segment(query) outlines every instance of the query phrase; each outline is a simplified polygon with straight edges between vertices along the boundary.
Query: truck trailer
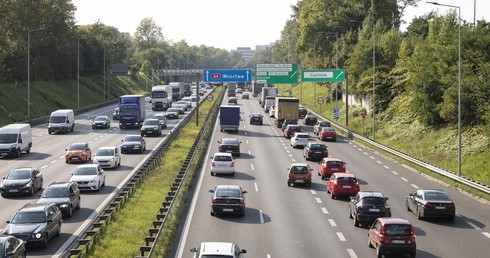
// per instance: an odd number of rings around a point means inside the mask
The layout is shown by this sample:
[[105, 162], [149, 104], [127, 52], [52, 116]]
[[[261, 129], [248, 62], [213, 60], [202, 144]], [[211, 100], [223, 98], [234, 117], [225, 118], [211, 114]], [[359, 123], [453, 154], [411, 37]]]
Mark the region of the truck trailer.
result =
[[262, 90], [260, 102], [261, 106], [265, 108], [265, 101], [267, 96], [274, 97], [276, 97], [278, 92], [278, 89], [273, 87], [263, 87]]
[[145, 112], [145, 95], [124, 95], [119, 98], [119, 125], [120, 129], [131, 128], [140, 128], [145, 118], [146, 113]]
[[184, 82], [170, 82], [169, 84], [172, 88], [172, 100], [175, 101], [181, 100], [184, 95], [185, 91], [184, 86]]
[[219, 122], [220, 120], [220, 131], [223, 132], [233, 132], [237, 133], [239, 128], [240, 120], [240, 107], [238, 106], [222, 105], [220, 107]]
[[276, 97], [275, 100], [275, 116], [276, 118], [275, 123], [277, 127], [277, 128], [281, 128], [283, 123], [286, 119], [288, 120], [292, 120], [297, 121], [299, 116], [298, 112], [299, 108], [299, 99], [294, 97]]

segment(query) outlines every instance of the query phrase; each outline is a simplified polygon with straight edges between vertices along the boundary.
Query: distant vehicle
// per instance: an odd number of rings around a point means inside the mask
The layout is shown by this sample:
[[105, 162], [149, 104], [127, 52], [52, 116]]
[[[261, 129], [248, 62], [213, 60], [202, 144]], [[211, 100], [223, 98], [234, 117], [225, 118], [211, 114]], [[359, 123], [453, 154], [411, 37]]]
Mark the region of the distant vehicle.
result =
[[180, 108], [173, 108], [175, 107], [167, 109], [166, 114], [166, 118], [169, 119], [178, 119], [179, 117]]
[[396, 254], [405, 253], [409, 254], [410, 258], [416, 258], [416, 238], [414, 233], [414, 229], [410, 222], [407, 220], [399, 218], [377, 218], [368, 231], [368, 246], [376, 249], [377, 257], [382, 257], [386, 254]]
[[335, 142], [337, 138], [337, 134], [335, 130], [331, 127], [323, 127], [320, 131], [318, 135], [319, 139], [322, 141], [330, 140]]
[[75, 118], [73, 109], [61, 109], [55, 111], [50, 114], [48, 125], [48, 132], [49, 134], [56, 133], [64, 133], [73, 132], [75, 124]]
[[331, 176], [334, 173], [339, 173], [346, 172], [345, 162], [338, 158], [332, 157], [325, 157], [319, 162], [318, 167], [318, 175], [322, 177], [321, 178], [322, 180], [327, 178]]
[[[261, 91], [259, 103], [261, 104], [261, 106], [265, 108], [266, 97], [268, 96], [271, 97], [276, 97], [278, 94], [278, 89], [274, 87], [261, 87], [262, 93]], [[276, 108], [277, 110], [277, 105]]]
[[236, 90], [236, 94], [242, 94], [243, 92], [244, 91], [240, 88], [237, 88]]
[[211, 175], [222, 174], [229, 174], [233, 176], [235, 172], [235, 166], [233, 157], [231, 153], [225, 153], [219, 152], [217, 153], [216, 153], [211, 157], [212, 161], [210, 167], [210, 169]]
[[242, 258], [247, 251], [244, 249], [240, 249], [237, 244], [233, 243], [219, 242], [202, 242], [199, 248], [193, 248], [189, 250], [194, 253], [194, 258], [210, 258], [214, 257], [223, 258]]
[[91, 157], [92, 153], [88, 143], [84, 143], [83, 142], [79, 143], [73, 143], [66, 149], [64, 150], [66, 151], [65, 158], [65, 162], [69, 164], [69, 163], [78, 162], [86, 162], [92, 159]]
[[285, 119], [282, 124], [281, 126], [281, 130], [285, 130], [288, 124], [289, 125], [298, 125], [298, 124], [297, 120], [291, 119]]
[[121, 156], [118, 147], [111, 146], [107, 146], [105, 147], [100, 147], [95, 154], [93, 160], [93, 164], [98, 164], [101, 166], [99, 167], [108, 168], [115, 168], [120, 166], [121, 164]]
[[155, 114], [152, 118], [152, 119], [156, 119], [160, 121], [159, 122], [161, 126], [163, 129], [167, 128], [167, 123], [166, 119], [165, 114]]
[[248, 123], [255, 125], [263, 125], [263, 116], [259, 113], [252, 113], [250, 116], [250, 122]]
[[172, 90], [172, 99], [173, 101], [177, 101], [183, 98], [184, 96], [184, 90], [185, 92], [184, 86], [184, 82], [170, 82], [169, 85], [171, 86]]
[[3, 177], [3, 181], [0, 185], [0, 191], [2, 197], [6, 197], [14, 195], [21, 195], [26, 194], [32, 197], [36, 191], [43, 188], [43, 177], [41, 173], [37, 168], [31, 167], [22, 167], [13, 169], [6, 175], [8, 176]]
[[176, 102], [172, 105], [175, 107], [177, 106], [175, 105], [180, 105], [184, 106], [184, 111], [188, 111], [188, 109], [192, 107], [191, 103], [192, 102], [188, 101], [181, 100]]
[[331, 198], [334, 199], [341, 195], [346, 196], [353, 196], [357, 194], [360, 190], [359, 184], [355, 175], [348, 173], [333, 173], [330, 178], [327, 182], [327, 193], [331, 193]]
[[406, 199], [406, 205], [407, 211], [411, 211], [414, 212], [419, 220], [431, 217], [442, 217], [446, 218], [452, 222], [455, 218], [455, 214], [456, 210], [454, 202], [452, 200], [446, 192], [441, 190], [435, 189], [420, 189], [415, 192], [408, 195]]
[[153, 111], [158, 110], [165, 110], [169, 108], [171, 106], [172, 100], [168, 93], [167, 87], [171, 87], [168, 85], [157, 85], [152, 87], [152, 90], [150, 96], [150, 102], [152, 105], [152, 109]]
[[232, 155], [236, 156], [240, 156], [240, 144], [241, 142], [236, 138], [224, 138], [220, 141], [218, 141], [219, 145], [218, 150], [219, 152], [223, 152], [232, 153]]
[[36, 203], [56, 203], [59, 208], [65, 217], [71, 217], [74, 211], [80, 209], [81, 201], [80, 192], [76, 183], [74, 182], [52, 182], [48, 187], [43, 190], [42, 194], [40, 194], [40, 198]]
[[136, 152], [141, 153], [146, 150], [146, 142], [142, 135], [128, 135], [122, 140], [121, 151], [123, 154]]
[[243, 92], [242, 95], [242, 99], [249, 99], [249, 93], [247, 92]]
[[286, 139], [290, 139], [296, 131], [297, 132], [301, 132], [301, 127], [299, 125], [289, 124], [284, 130], [284, 136]]
[[314, 127], [314, 134], [318, 135], [320, 131], [321, 131], [323, 127], [331, 127], [331, 123], [327, 121], [318, 121]]
[[146, 115], [145, 108], [145, 95], [124, 95], [119, 98], [119, 106], [120, 112], [119, 125], [120, 129], [131, 128], [140, 128], [142, 123], [144, 120]]
[[324, 144], [312, 142], [310, 140], [304, 149], [303, 154], [303, 158], [304, 156], [306, 160], [317, 160], [325, 158], [323, 157], [328, 157], [328, 150], [326, 145]]
[[72, 174], [71, 179], [70, 177], [70, 182], [75, 182], [80, 190], [91, 190], [100, 191], [101, 187], [105, 186], [105, 175], [103, 172], [104, 170], [97, 164], [87, 164], [83, 165], [79, 165]]
[[0, 128], [0, 156], [12, 157], [16, 158], [20, 157], [22, 152], [30, 153], [32, 146], [32, 135], [31, 128], [30, 124], [10, 124]]
[[9, 235], [0, 235], [0, 257], [11, 258], [25, 258], [26, 256], [26, 248], [25, 244], [23, 240]]
[[265, 111], [266, 112], [267, 112], [271, 109], [273, 109], [275, 104], [275, 100], [276, 96], [266, 96], [265, 101], [264, 107]]
[[119, 120], [119, 114], [120, 110], [119, 108], [115, 108], [115, 109], [112, 115], [112, 119], [115, 120]]
[[210, 193], [214, 193], [211, 199], [211, 215], [214, 216], [221, 214], [237, 214], [244, 217], [246, 208], [245, 198], [244, 194], [248, 193], [242, 190], [241, 186], [231, 185], [218, 185], [213, 190], [209, 190]]
[[237, 102], [237, 98], [235, 97], [229, 97], [228, 100], [228, 105], [235, 105], [239, 104]]
[[269, 117], [274, 118], [275, 116], [275, 109], [270, 109], [268, 115], [269, 113]]
[[388, 197], [385, 197], [381, 192], [367, 191], [360, 191], [354, 196], [352, 196], [349, 205], [349, 217], [354, 220], [354, 226], [358, 227], [363, 224], [371, 225], [377, 218], [384, 217], [391, 217], [391, 208], [387, 203]]
[[308, 186], [310, 186], [312, 177], [311, 171], [313, 171], [307, 163], [293, 163], [288, 170], [287, 182], [288, 186], [296, 185], [298, 184], [302, 184]]
[[315, 125], [317, 122], [318, 121], [316, 116], [314, 115], [309, 114], [305, 116], [304, 120], [304, 124], [307, 125]]
[[308, 113], [307, 109], [303, 106], [299, 106], [298, 111], [298, 117], [299, 119], [303, 119], [307, 114]]
[[162, 127], [159, 120], [157, 119], [145, 119], [140, 131], [141, 135], [142, 136], [146, 136], [150, 135], [155, 136], [160, 136], [162, 133]]
[[291, 138], [290, 143], [293, 148], [304, 148], [311, 140], [309, 133], [295, 132]]
[[110, 120], [108, 116], [96, 116], [93, 121], [92, 124], [92, 129], [96, 129], [101, 128], [107, 129], [110, 128]]

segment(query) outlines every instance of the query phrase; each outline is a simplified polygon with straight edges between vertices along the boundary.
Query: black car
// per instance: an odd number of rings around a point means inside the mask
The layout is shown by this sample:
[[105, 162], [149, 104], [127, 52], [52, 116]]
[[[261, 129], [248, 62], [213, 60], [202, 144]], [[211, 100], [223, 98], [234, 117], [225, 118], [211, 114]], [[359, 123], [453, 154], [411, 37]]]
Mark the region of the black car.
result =
[[232, 153], [233, 156], [240, 156], [240, 143], [241, 143], [238, 139], [234, 138], [224, 138], [220, 141], [218, 141], [219, 145], [218, 149], [220, 153], [221, 152], [225, 152]]
[[145, 136], [149, 135], [156, 136], [160, 136], [162, 133], [162, 127], [159, 120], [157, 119], [145, 119], [142, 126], [140, 130], [141, 134], [141, 136]]
[[47, 247], [49, 240], [54, 237], [60, 235], [62, 223], [62, 214], [56, 203], [40, 204], [30, 204], [28, 203], [16, 212], [12, 219], [8, 221], [3, 233], [5, 234], [14, 236], [26, 242], [28, 246], [36, 246]]
[[213, 190], [209, 190], [210, 193], [214, 193], [211, 199], [211, 215], [214, 216], [220, 214], [237, 214], [241, 216], [245, 216], [245, 198], [244, 194], [248, 192], [242, 190], [241, 186], [229, 185], [219, 185]]
[[163, 129], [167, 128], [167, 124], [165, 114], [155, 114], [152, 118], [154, 119], [158, 119], [162, 128]]
[[119, 120], [119, 114], [120, 110], [119, 108], [115, 108], [115, 109], [112, 115], [112, 119], [115, 120]]
[[136, 152], [141, 153], [146, 150], [146, 142], [142, 135], [128, 135], [122, 140], [121, 151], [123, 154]]
[[106, 129], [110, 128], [110, 120], [108, 116], [96, 116], [93, 121], [92, 124], [92, 129], [98, 129], [103, 128], [101, 129]]
[[263, 125], [263, 116], [259, 113], [252, 113], [250, 116], [250, 124], [259, 125]]
[[62, 213], [64, 217], [71, 217], [74, 211], [80, 209], [81, 201], [80, 195], [80, 191], [76, 183], [77, 182], [53, 182], [40, 194], [40, 198], [37, 203], [56, 203]]
[[354, 196], [352, 196], [349, 205], [349, 217], [354, 219], [354, 224], [357, 228], [361, 224], [366, 224], [371, 225], [377, 218], [384, 217], [391, 217], [391, 208], [387, 203], [388, 197], [385, 197], [381, 192], [365, 191], [360, 191]]
[[0, 185], [1, 196], [4, 197], [15, 195], [22, 195], [26, 194], [32, 196], [33, 196], [36, 191], [43, 188], [43, 178], [41, 172], [37, 168], [31, 167], [24, 167], [11, 170], [7, 176], [3, 177], [3, 181]]
[[166, 112], [166, 118], [169, 119], [178, 119], [179, 117], [179, 110], [181, 109], [177, 108], [168, 108]]
[[2, 235], [1, 237], [0, 235], [0, 257], [11, 258], [25, 258], [26, 256], [26, 248], [23, 240], [17, 238], [13, 236], [6, 235]]
[[308, 142], [307, 146], [304, 148], [303, 153], [303, 158], [304, 156], [306, 160], [320, 160], [325, 157], [328, 157], [328, 153], [327, 146], [324, 144], [312, 142]]
[[304, 120], [304, 124], [307, 125], [314, 125], [316, 124], [318, 120], [316, 116], [309, 114], [305, 116]]
[[411, 193], [407, 196], [406, 201], [406, 205], [407, 211], [413, 211], [417, 215], [417, 219], [423, 219], [431, 217], [444, 217], [451, 221], [455, 220], [455, 205], [452, 200], [447, 193], [441, 190], [435, 189], [418, 189], [415, 193]]

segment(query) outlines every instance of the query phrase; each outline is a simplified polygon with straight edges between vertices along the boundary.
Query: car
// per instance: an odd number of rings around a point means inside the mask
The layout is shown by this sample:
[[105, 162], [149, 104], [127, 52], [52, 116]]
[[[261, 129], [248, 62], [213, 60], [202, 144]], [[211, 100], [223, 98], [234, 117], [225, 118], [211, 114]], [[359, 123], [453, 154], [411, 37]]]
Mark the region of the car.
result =
[[161, 126], [162, 130], [163, 129], [167, 128], [167, 123], [166, 119], [165, 114], [156, 114], [152, 116], [152, 119], [156, 119], [160, 121], [159, 122]]
[[331, 198], [334, 199], [341, 195], [344, 196], [355, 196], [360, 190], [359, 184], [357, 180], [356, 176], [350, 173], [333, 173], [327, 182], [327, 193], [331, 193]]
[[316, 116], [311, 114], [307, 114], [304, 118], [304, 124], [307, 125], [314, 125], [316, 124], [318, 120]]
[[193, 101], [191, 97], [190, 96], [182, 98], [181, 102], [182, 101], [187, 104], [188, 108], [192, 108], [192, 103]]
[[206, 92], [206, 90], [201, 88], [198, 90], [200, 96], [203, 96]]
[[315, 135], [318, 135], [322, 128], [325, 127], [331, 127], [331, 123], [327, 121], [318, 121], [314, 126], [314, 130], [313, 130]]
[[240, 88], [237, 88], [236, 90], [236, 94], [242, 94], [243, 92], [244, 91]]
[[328, 150], [326, 145], [321, 143], [317, 143], [310, 141], [306, 146], [303, 151], [303, 158], [304, 156], [306, 160], [320, 160], [326, 157], [328, 157]]
[[[179, 115], [184, 114], [185, 114], [185, 112], [187, 108], [186, 109], [186, 104], [178, 104], [174, 103], [173, 105], [172, 103], [172, 108], [176, 108], [178, 112]], [[168, 113], [168, 110], [167, 111]]]
[[97, 164], [104, 168], [115, 168], [120, 166], [121, 164], [121, 157], [120, 152], [118, 147], [112, 146], [107, 146], [103, 147], [100, 147], [95, 154], [93, 160], [93, 164]]
[[235, 105], [239, 104], [237, 102], [237, 98], [235, 97], [229, 97], [228, 100], [228, 105]]
[[96, 116], [93, 121], [92, 124], [92, 129], [100, 129], [98, 128], [106, 129], [110, 128], [111, 124], [110, 125], [110, 120], [108, 116]]
[[368, 231], [368, 246], [376, 249], [377, 257], [383, 257], [384, 254], [399, 254], [403, 253], [408, 254], [412, 258], [416, 257], [416, 238], [414, 232], [414, 228], [408, 220], [397, 218], [377, 218]]
[[269, 117], [274, 118], [275, 116], [275, 109], [270, 109], [268, 115], [269, 113]]
[[309, 133], [295, 132], [291, 138], [290, 143], [290, 145], [294, 148], [303, 148], [312, 140], [310, 137]]
[[244, 92], [243, 94], [242, 92], [242, 99], [249, 99], [249, 93], [248, 92]]
[[218, 151], [221, 152], [232, 153], [233, 156], [240, 156], [240, 143], [241, 143], [238, 139], [234, 138], [224, 138], [220, 141], [218, 141], [219, 145], [218, 147]]
[[297, 132], [301, 132], [301, 127], [299, 125], [289, 124], [284, 130], [284, 136], [286, 139], [290, 139], [296, 131]]
[[233, 243], [223, 242], [202, 242], [199, 248], [191, 248], [190, 251], [194, 253], [194, 258], [207, 258], [212, 257], [233, 258], [242, 258], [247, 251], [244, 249], [240, 249], [237, 244]]
[[244, 194], [248, 191], [243, 191], [240, 186], [232, 185], [218, 185], [212, 190], [208, 191], [213, 194], [211, 198], [211, 215], [214, 216], [221, 214], [236, 214], [240, 216], [244, 216], [246, 208], [245, 198]]
[[192, 102], [197, 102], [198, 98], [197, 100], [197, 94], [192, 94], [190, 97]]
[[211, 158], [212, 160], [210, 167], [210, 169], [211, 175], [222, 174], [229, 174], [233, 176], [235, 171], [235, 166], [233, 157], [231, 153], [216, 152]]
[[285, 119], [282, 124], [281, 127], [282, 130], [284, 131], [286, 129], [287, 125], [298, 125], [298, 124], [297, 120], [289, 119]]
[[80, 191], [77, 184], [74, 182], [52, 182], [48, 187], [43, 190], [42, 194], [40, 194], [40, 198], [36, 203], [55, 203], [61, 211], [64, 217], [71, 217], [74, 211], [80, 209], [81, 202]]
[[179, 117], [179, 110], [181, 109], [173, 107], [172, 108], [168, 108], [165, 114], [167, 119], [178, 119]]
[[452, 222], [455, 218], [455, 214], [456, 210], [455, 205], [451, 198], [445, 191], [437, 189], [419, 189], [415, 192], [409, 194], [406, 198], [406, 205], [407, 211], [411, 211], [414, 212], [419, 220], [431, 217], [442, 217], [446, 218]]
[[250, 116], [250, 124], [257, 125], [263, 125], [263, 116], [259, 113], [252, 113]]
[[303, 106], [300, 106], [298, 110], [298, 117], [299, 119], [303, 119], [307, 114], [308, 113], [307, 109]]
[[7, 235], [1, 235], [0, 238], [0, 257], [11, 258], [25, 258], [26, 256], [26, 247], [24, 241], [20, 239], [13, 236]]
[[190, 107], [191, 109], [192, 105], [190, 100], [189, 98], [186, 102], [184, 99], [183, 97], [183, 99], [172, 104], [174, 105], [172, 106], [177, 105], [184, 105], [184, 111], [187, 111]]
[[311, 172], [313, 171], [307, 163], [292, 163], [288, 169], [287, 181], [287, 185], [289, 186], [301, 184], [308, 186], [312, 185], [311, 184], [312, 175]]
[[32, 167], [22, 167], [13, 169], [4, 177], [3, 176], [3, 181], [0, 185], [0, 192], [2, 197], [6, 197], [14, 195], [22, 195], [26, 194], [32, 197], [36, 191], [43, 188], [43, 177], [41, 173], [38, 168]]
[[337, 136], [336, 131], [331, 127], [323, 127], [318, 134], [319, 139], [322, 141], [330, 140], [335, 142], [337, 138]]
[[112, 119], [115, 120], [119, 120], [119, 114], [120, 110], [119, 108], [115, 108], [115, 109], [112, 115]]
[[80, 190], [92, 190], [99, 191], [105, 184], [105, 175], [103, 170], [100, 165], [96, 164], [85, 164], [83, 165], [79, 165], [71, 175], [70, 182], [75, 182]]
[[345, 167], [346, 163], [339, 158], [333, 157], [325, 157], [319, 162], [318, 167], [318, 175], [322, 177], [321, 178], [322, 180], [328, 178], [334, 173], [338, 173], [347, 172]]
[[136, 153], [143, 153], [146, 149], [146, 142], [142, 135], [126, 135], [124, 139], [122, 140], [121, 149], [122, 154], [138, 152]]
[[68, 164], [75, 162], [86, 162], [91, 160], [92, 153], [88, 143], [83, 142], [79, 142], [77, 143], [73, 143], [66, 149], [64, 150], [66, 151], [65, 158], [65, 162]]
[[157, 119], [153, 119], [149, 118], [151, 119], [145, 119], [142, 126], [140, 130], [141, 136], [146, 136], [150, 135], [155, 136], [160, 136], [162, 133], [162, 127], [159, 120]]
[[365, 224], [371, 225], [377, 218], [384, 217], [391, 217], [391, 209], [387, 202], [389, 198], [384, 196], [381, 192], [369, 191], [359, 191], [355, 196], [350, 197], [349, 208], [349, 216], [354, 222], [354, 226], [358, 227]]
[[20, 239], [26, 242], [27, 246], [36, 246], [47, 247], [50, 239], [61, 234], [62, 220], [62, 214], [58, 206], [54, 203], [32, 204], [28, 203], [19, 209], [14, 215], [12, 219], [7, 221], [7, 226], [3, 229], [3, 234], [11, 235]]

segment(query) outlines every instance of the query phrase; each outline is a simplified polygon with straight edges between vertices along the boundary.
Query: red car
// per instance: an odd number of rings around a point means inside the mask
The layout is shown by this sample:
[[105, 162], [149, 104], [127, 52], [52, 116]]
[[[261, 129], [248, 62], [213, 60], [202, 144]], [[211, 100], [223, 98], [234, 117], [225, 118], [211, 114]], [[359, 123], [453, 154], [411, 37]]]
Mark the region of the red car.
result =
[[329, 140], [336, 141], [337, 135], [335, 130], [331, 127], [324, 127], [319, 131], [318, 135], [319, 139], [323, 141]]
[[346, 172], [345, 162], [338, 158], [330, 157], [325, 157], [319, 162], [318, 169], [318, 175], [321, 176], [322, 180], [329, 177], [334, 173], [337, 173]]
[[416, 257], [416, 243], [414, 229], [410, 222], [407, 220], [399, 218], [391, 218], [385, 217], [376, 219], [368, 231], [368, 243], [369, 247], [375, 248], [377, 253], [377, 257], [381, 257], [385, 254], [390, 254], [408, 253], [411, 258]]
[[305, 116], [306, 116], [308, 112], [306, 108], [304, 107], [299, 107], [298, 114], [298, 118], [301, 119], [305, 118]]
[[295, 125], [289, 124], [291, 125], [287, 125], [287, 126], [284, 130], [284, 136], [286, 139], [290, 139], [296, 131], [297, 132], [301, 132], [301, 129], [299, 125]]
[[346, 173], [333, 173], [330, 178], [327, 182], [327, 192], [331, 194], [331, 198], [334, 199], [339, 195], [352, 196], [356, 195], [360, 190], [359, 184], [354, 174]]

